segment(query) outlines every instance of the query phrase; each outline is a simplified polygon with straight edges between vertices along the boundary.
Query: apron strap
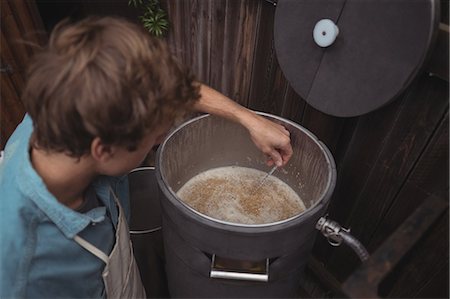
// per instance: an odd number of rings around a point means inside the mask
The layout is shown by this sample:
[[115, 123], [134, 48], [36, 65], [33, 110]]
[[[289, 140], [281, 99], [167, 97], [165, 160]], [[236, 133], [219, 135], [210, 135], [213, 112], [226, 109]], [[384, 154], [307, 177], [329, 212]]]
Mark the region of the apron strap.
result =
[[107, 255], [102, 251], [84, 239], [77, 235], [74, 237], [74, 241], [91, 253], [100, 259], [106, 263], [104, 264], [108, 264], [109, 259], [108, 255]]
[[[100, 259], [106, 263], [104, 264], [108, 264], [109, 260], [109, 256], [99, 249], [84, 239], [77, 235], [75, 236], [74, 237], [74, 241], [80, 245], [82, 247]], [[119, 207], [119, 213], [122, 213], [120, 203], [117, 197], [111, 187], [109, 187], [109, 191], [113, 197], [117, 206]]]

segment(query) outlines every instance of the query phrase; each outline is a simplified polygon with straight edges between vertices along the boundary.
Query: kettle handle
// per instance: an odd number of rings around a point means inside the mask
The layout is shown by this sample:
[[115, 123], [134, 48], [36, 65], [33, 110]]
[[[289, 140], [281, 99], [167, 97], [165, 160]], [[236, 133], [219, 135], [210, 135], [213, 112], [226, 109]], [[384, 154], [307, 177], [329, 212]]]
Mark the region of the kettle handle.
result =
[[[223, 261], [227, 262], [228, 261], [237, 262], [234, 260], [224, 259], [213, 254], [212, 257], [210, 276], [212, 278], [226, 279], [239, 280], [259, 282], [268, 282], [269, 278], [269, 260], [268, 258], [263, 261], [259, 262], [259, 266], [263, 266], [263, 269], [259, 269], [256, 271], [249, 269], [249, 267], [242, 267], [236, 266], [236, 262], [232, 267], [227, 267], [223, 265]], [[222, 261], [222, 265], [220, 264]]]

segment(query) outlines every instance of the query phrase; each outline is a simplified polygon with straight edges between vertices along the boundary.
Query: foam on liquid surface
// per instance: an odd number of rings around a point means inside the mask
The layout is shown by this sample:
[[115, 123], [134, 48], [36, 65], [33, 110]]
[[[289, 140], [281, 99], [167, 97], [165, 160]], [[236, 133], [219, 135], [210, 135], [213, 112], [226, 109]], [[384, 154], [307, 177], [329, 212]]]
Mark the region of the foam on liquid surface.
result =
[[298, 214], [305, 210], [305, 206], [303, 202], [295, 191], [279, 179], [274, 176], [269, 176], [263, 185], [253, 195], [252, 192], [266, 173], [255, 169], [235, 166], [227, 166], [213, 169], [203, 172], [192, 178], [177, 192], [178, 197], [184, 202], [199, 212], [213, 218], [230, 222], [244, 224], [257, 224], [270, 223], [289, 218]]

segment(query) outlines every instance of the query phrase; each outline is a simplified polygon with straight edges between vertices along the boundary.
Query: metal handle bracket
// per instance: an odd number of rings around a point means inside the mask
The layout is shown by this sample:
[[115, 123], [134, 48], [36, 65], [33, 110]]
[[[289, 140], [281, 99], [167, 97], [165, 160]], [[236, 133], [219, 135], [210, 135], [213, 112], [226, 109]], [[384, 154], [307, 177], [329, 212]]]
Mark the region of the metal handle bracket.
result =
[[228, 279], [249, 281], [260, 282], [268, 282], [269, 278], [269, 260], [268, 258], [264, 260], [255, 262], [256, 261], [241, 261], [224, 258], [217, 256], [213, 253], [212, 258], [210, 276], [212, 278]]

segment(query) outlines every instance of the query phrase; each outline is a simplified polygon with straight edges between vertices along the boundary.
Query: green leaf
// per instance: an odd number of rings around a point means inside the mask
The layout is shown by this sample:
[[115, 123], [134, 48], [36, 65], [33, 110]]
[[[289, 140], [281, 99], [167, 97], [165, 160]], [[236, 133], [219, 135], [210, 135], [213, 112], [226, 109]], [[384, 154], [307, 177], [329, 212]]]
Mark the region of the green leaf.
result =
[[147, 0], [144, 6], [143, 1], [145, 0], [129, 0], [129, 4], [136, 6], [141, 5], [143, 10], [143, 14], [137, 18], [142, 22], [144, 28], [152, 34], [157, 37], [164, 35], [164, 33], [168, 31], [169, 22], [167, 18], [167, 13], [162, 9], [161, 9], [159, 0]]
[[143, 0], [129, 0], [128, 2], [128, 6], [132, 6], [136, 8], [139, 6], [141, 6], [143, 4]]

